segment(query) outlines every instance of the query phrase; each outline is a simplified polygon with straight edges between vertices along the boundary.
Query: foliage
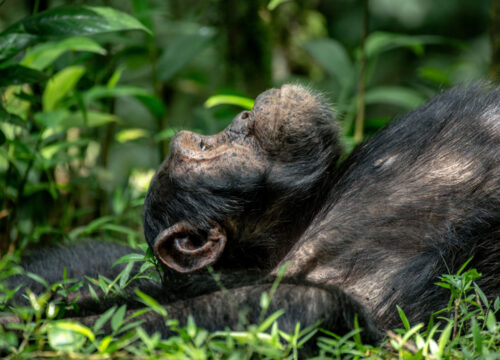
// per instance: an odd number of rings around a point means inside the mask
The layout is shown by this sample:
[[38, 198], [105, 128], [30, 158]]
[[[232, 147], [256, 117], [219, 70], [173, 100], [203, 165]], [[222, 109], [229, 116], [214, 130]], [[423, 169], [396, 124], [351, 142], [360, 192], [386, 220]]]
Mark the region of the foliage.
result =
[[[387, 359], [397, 357], [401, 359], [438, 359], [475, 358], [496, 359], [500, 354], [500, 323], [497, 319], [500, 309], [500, 297], [493, 302], [489, 301], [474, 281], [480, 276], [475, 269], [464, 271], [466, 263], [455, 275], [442, 275], [440, 283], [435, 284], [450, 290], [451, 295], [448, 307], [436, 313], [428, 324], [410, 324], [402, 309], [398, 309], [404, 328], [388, 332], [384, 342], [376, 347], [363, 344], [360, 337], [361, 329], [356, 329], [342, 337], [320, 328], [320, 324], [304, 329], [298, 323], [293, 333], [285, 333], [279, 329], [276, 321], [285, 311], [268, 314], [267, 309], [279, 282], [279, 278], [269, 292], [262, 294], [261, 305], [263, 317], [260, 324], [245, 325], [245, 331], [222, 331], [211, 333], [197, 327], [191, 317], [185, 327], [180, 327], [175, 319], [170, 319], [164, 308], [146, 294], [137, 290], [137, 295], [146, 306], [146, 310], [127, 311], [125, 306], [109, 308], [90, 328], [73, 320], [57, 320], [61, 309], [59, 304], [48, 300], [50, 292], [55, 292], [67, 299], [81, 284], [68, 280], [48, 286], [49, 292], [38, 297], [27, 291], [31, 306], [26, 308], [18, 308], [12, 313], [20, 317], [22, 321], [6, 325], [0, 332], [0, 350], [8, 354], [7, 358], [46, 358], [70, 356], [74, 358], [105, 358], [112, 354], [116, 357], [137, 358], [210, 358], [249, 359], [254, 358], [295, 359], [307, 353], [309, 358], [333, 359], [369, 358], [374, 359]], [[138, 316], [148, 311], [154, 311], [164, 318], [165, 323], [178, 335], [162, 340], [158, 334], [149, 335], [142, 330]], [[123, 262], [130, 264], [114, 279], [99, 278], [91, 281], [105, 293], [119, 291], [132, 282], [128, 276], [132, 263], [143, 260], [135, 255], [125, 257], [116, 263]], [[112, 333], [102, 337], [102, 328], [107, 322], [110, 326]], [[316, 345], [305, 349], [304, 344], [316, 335]], [[4, 259], [0, 264], [1, 274], [9, 265], [9, 260]], [[144, 275], [153, 264], [146, 261], [141, 268]], [[9, 293], [3, 289], [4, 296]]]
[[[231, 0], [129, 0], [57, 1], [14, 2], [0, 0], [0, 271], [0, 280], [20, 270], [12, 263], [25, 248], [60, 241], [73, 241], [90, 236], [126, 242], [133, 246], [143, 243], [140, 215], [144, 194], [155, 169], [167, 154], [169, 141], [178, 129], [187, 128], [208, 134], [223, 129], [238, 111], [252, 107], [254, 97], [264, 89], [287, 82], [310, 84], [331, 99], [342, 125], [347, 154], [355, 144], [355, 120], [363, 107], [362, 135], [366, 138], [388, 123], [395, 114], [412, 109], [443, 87], [486, 77], [489, 52], [487, 25], [489, 0], [459, 0], [442, 5], [418, 0], [371, 0], [367, 9], [369, 20], [366, 36], [362, 37], [364, 1], [270, 0], [243, 1]], [[28, 293], [32, 306], [18, 311], [25, 321], [16, 329], [0, 330], [0, 347], [27, 357], [60, 356], [70, 351], [74, 357], [97, 356], [196, 358], [213, 357], [250, 358], [295, 358], [302, 342], [318, 330], [297, 328], [293, 334], [284, 334], [275, 326], [276, 313], [244, 332], [207, 333], [192, 322], [185, 328], [178, 328], [178, 336], [165, 340], [145, 334], [134, 321], [137, 315], [126, 313], [124, 308], [111, 308], [93, 328], [58, 319], [57, 307], [44, 295], [38, 297]], [[439, 285], [451, 290], [450, 306], [438, 316], [436, 325], [409, 324], [400, 310], [405, 329], [392, 332], [385, 346], [374, 348], [360, 344], [357, 331], [342, 338], [326, 333], [317, 342], [322, 358], [411, 358], [498, 357], [498, 299], [492, 306], [473, 282], [477, 273], [462, 270], [458, 275], [445, 275]], [[129, 264], [117, 279], [95, 278], [93, 284], [105, 294], [112, 294], [134, 281]], [[64, 298], [83, 284], [66, 280], [59, 284], [45, 284]], [[152, 276], [154, 263], [149, 256], [138, 276]], [[161, 307], [145, 294], [137, 294], [151, 310], [161, 312]], [[113, 334], [103, 337], [98, 334], [105, 321], [112, 321]], [[124, 258], [130, 264], [141, 259]], [[164, 314], [171, 327], [176, 323]], [[13, 293], [4, 292], [3, 302]]]

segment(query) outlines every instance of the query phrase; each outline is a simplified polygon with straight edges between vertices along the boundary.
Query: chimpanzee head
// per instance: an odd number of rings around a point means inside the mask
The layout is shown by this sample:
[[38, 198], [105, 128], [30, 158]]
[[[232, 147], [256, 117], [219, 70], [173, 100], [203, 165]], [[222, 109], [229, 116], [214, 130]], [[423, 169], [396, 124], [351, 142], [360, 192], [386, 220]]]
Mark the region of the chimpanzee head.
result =
[[326, 186], [330, 180], [341, 152], [331, 108], [321, 97], [300, 86], [285, 85], [279, 89], [271, 89], [259, 95], [252, 110], [240, 113], [226, 129], [216, 135], [206, 136], [187, 131], [180, 131], [171, 141], [169, 155], [158, 170], [151, 183], [145, 200], [144, 219], [144, 228], [147, 241], [163, 264], [179, 272], [188, 273], [223, 260], [234, 262], [243, 252], [257, 254], [259, 249], [287, 248], [294, 234], [300, 233], [311, 218], [320, 201], [325, 198]]

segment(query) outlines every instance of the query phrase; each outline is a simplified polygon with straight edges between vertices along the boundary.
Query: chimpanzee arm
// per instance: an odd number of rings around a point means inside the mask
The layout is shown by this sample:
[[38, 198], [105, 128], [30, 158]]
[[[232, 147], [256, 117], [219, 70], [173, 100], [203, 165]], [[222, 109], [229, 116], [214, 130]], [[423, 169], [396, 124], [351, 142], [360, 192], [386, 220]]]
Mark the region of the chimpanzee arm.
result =
[[[353, 329], [356, 315], [358, 319], [359, 326], [363, 329], [361, 336], [365, 343], [376, 343], [382, 336], [360, 304], [336, 287], [323, 288], [291, 284], [280, 284], [273, 297], [267, 312], [267, 316], [280, 309], [286, 310], [278, 320], [279, 328], [287, 332], [293, 332], [296, 323], [300, 321], [301, 329], [320, 321], [320, 327], [339, 334], [344, 334]], [[250, 324], [257, 324], [260, 320], [264, 320], [260, 304], [261, 294], [270, 290], [271, 285], [259, 285], [257, 286], [247, 286], [213, 293], [169, 304], [165, 306], [169, 318], [179, 320], [180, 325], [185, 325], [189, 316], [193, 317], [197, 325], [210, 331], [242, 328], [240, 312], [246, 313], [246, 321]], [[142, 326], [150, 333], [157, 331], [164, 336], [172, 335], [172, 331], [167, 327], [164, 318], [153, 312], [140, 315], [139, 319], [145, 320]], [[98, 315], [77, 319], [90, 327], [97, 320]], [[130, 315], [135, 311], [129, 310]]]
[[[20, 265], [25, 272], [35, 274], [46, 281], [50, 285], [64, 280], [64, 276], [65, 270], [68, 279], [84, 280], [87, 277], [96, 278], [100, 275], [113, 279], [122, 271], [126, 264], [119, 264], [113, 267], [112, 264], [122, 256], [132, 253], [140, 253], [140, 251], [132, 249], [126, 246], [111, 242], [93, 241], [85, 241], [72, 244], [67, 244], [38, 249], [23, 257]], [[47, 290], [43, 284], [23, 274], [13, 276], [8, 279], [7, 287], [11, 289], [21, 285], [23, 288], [17, 291], [11, 302], [22, 304], [26, 303], [24, 296], [25, 293], [24, 288], [28, 288], [36, 294], [40, 294]]]

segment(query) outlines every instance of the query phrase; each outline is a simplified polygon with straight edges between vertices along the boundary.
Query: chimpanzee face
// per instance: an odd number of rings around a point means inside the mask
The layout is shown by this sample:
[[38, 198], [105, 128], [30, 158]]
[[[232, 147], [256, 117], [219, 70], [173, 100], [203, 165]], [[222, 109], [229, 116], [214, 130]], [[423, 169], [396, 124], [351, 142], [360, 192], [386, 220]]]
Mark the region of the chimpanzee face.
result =
[[291, 194], [301, 197], [300, 190], [308, 191], [307, 183], [311, 183], [326, 170], [325, 162], [335, 162], [339, 152], [335, 129], [331, 124], [332, 114], [327, 105], [307, 90], [299, 86], [285, 85], [279, 89], [271, 89], [259, 95], [252, 110], [239, 113], [227, 128], [215, 135], [205, 136], [188, 131], [181, 131], [171, 141], [169, 157], [161, 166], [151, 184], [145, 204], [145, 230], [148, 241], [164, 264], [180, 272], [190, 272], [215, 262], [224, 249], [228, 235], [228, 227], [238, 228], [242, 214], [246, 213], [253, 203], [259, 203], [259, 207], [266, 207], [266, 194], [271, 194], [274, 198]]
[[[258, 97], [252, 110], [241, 112], [223, 132], [210, 136], [204, 136], [188, 131], [181, 131], [172, 139], [169, 158], [166, 165], [172, 179], [179, 178], [181, 183], [188, 183], [197, 186], [213, 186], [214, 190], [221, 189], [236, 189], [243, 185], [248, 191], [248, 183], [261, 184], [266, 173], [272, 171], [274, 166], [284, 162], [294, 161], [296, 153], [304, 150], [300, 139], [308, 138], [315, 118], [311, 117], [312, 109], [319, 108], [320, 102], [302, 88], [286, 85], [279, 89], [272, 89], [265, 92]], [[313, 147], [311, 143], [307, 147]]]

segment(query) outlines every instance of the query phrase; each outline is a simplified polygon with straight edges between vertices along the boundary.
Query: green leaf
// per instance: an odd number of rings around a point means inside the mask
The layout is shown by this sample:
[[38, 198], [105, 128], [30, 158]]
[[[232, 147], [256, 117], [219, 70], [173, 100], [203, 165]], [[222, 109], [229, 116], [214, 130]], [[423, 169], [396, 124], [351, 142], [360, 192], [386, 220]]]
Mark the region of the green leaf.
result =
[[290, 0], [270, 0], [268, 6], [267, 5], [268, 10], [272, 11], [276, 8], [283, 3], [284, 3]]
[[3, 133], [1, 129], [0, 130], [0, 145], [3, 145], [6, 141], [6, 137], [4, 133]]
[[479, 325], [476, 319], [473, 317], [471, 320], [471, 330], [473, 338], [474, 348], [475, 346], [475, 350], [480, 356], [482, 353], [482, 349], [483, 337], [482, 337]]
[[404, 327], [407, 331], [410, 329], [410, 324], [402, 308], [400, 308], [397, 304], [396, 306], [397, 310], [400, 317], [403, 323]]
[[122, 143], [134, 140], [141, 138], [148, 138], [150, 135], [148, 131], [144, 129], [136, 128], [132, 129], [126, 129], [119, 132], [115, 135], [115, 139], [120, 143]]
[[52, 111], [37, 113], [35, 115], [35, 120], [40, 124], [49, 128], [55, 129], [59, 131], [63, 131], [72, 127], [98, 127], [113, 122], [115, 122], [119, 119], [114, 115], [106, 113], [102, 113], [91, 111], [87, 112], [87, 117], [85, 118], [82, 112], [70, 112], [64, 109], [61, 109]]
[[130, 275], [134, 265], [134, 264], [135, 263], [129, 262], [120, 274], [120, 278], [119, 283], [120, 288], [124, 288], [130, 278]]
[[26, 127], [26, 123], [22, 118], [15, 114], [10, 113], [3, 107], [1, 103], [0, 104], [0, 121], [23, 127]]
[[164, 53], [158, 60], [158, 79], [164, 82], [169, 80], [173, 77], [208, 45], [213, 37], [214, 32], [210, 30], [205, 29], [196, 34], [189, 34], [178, 36], [169, 45]]
[[126, 30], [142, 30], [149, 33], [151, 32], [137, 20], [131, 16], [123, 12], [107, 7], [97, 7], [82, 5], [75, 5], [71, 6], [63, 6], [47, 10], [25, 19], [9, 27], [4, 33], [18, 33], [23, 32], [34, 35], [50, 37], [58, 37], [79, 36]]
[[453, 324], [451, 321], [446, 327], [441, 334], [439, 338], [438, 345], [439, 355], [443, 355], [446, 346], [450, 339], [451, 332], [453, 328]]
[[114, 332], [115, 331], [123, 324], [126, 310], [126, 305], [122, 305], [116, 312], [113, 316], [111, 320], [111, 326]]
[[43, 278], [40, 276], [34, 273], [26, 273], [26, 276], [30, 277], [32, 279], [41, 284], [46, 288], [49, 289], [50, 287], [49, 283]]
[[494, 312], [490, 310], [488, 313], [486, 324], [488, 329], [492, 334], [496, 334], [496, 332], [498, 328]]
[[428, 44], [438, 44], [446, 42], [445, 38], [439, 36], [423, 35], [417, 36], [393, 33], [385, 32], [373, 32], [367, 37], [365, 51], [368, 58], [389, 50], [402, 47], [405, 47], [410, 49], [418, 55], [423, 55], [423, 45]]
[[73, 352], [81, 348], [85, 342], [85, 337], [94, 342], [95, 337], [90, 329], [80, 324], [72, 322], [60, 321], [59, 322], [51, 323], [47, 328], [49, 344], [54, 350], [68, 352]]
[[156, 96], [150, 95], [137, 95], [136, 97], [149, 111], [154, 118], [159, 119], [163, 118], [164, 115], [166, 111], [165, 107], [162, 101], [157, 98]]
[[118, 86], [112, 87], [98, 86], [94, 86], [83, 94], [83, 97], [86, 103], [90, 102], [97, 99], [113, 97], [130, 96], [136, 96], [140, 95], [145, 96], [150, 96], [151, 94], [146, 90], [142, 88], [133, 86]]
[[106, 50], [93, 40], [85, 37], [73, 37], [57, 42], [48, 42], [37, 46], [30, 50], [25, 56], [21, 64], [28, 67], [39, 70], [42, 70], [54, 62], [59, 56], [68, 51], [80, 51], [91, 52], [103, 55], [106, 53]]
[[155, 14], [155, 10], [152, 5], [148, 1], [140, 0], [132, 0], [133, 10], [134, 8], [134, 14], [148, 29], [153, 30], [153, 15]]
[[111, 86], [94, 86], [83, 95], [84, 99], [87, 103], [96, 99], [112, 97], [133, 96], [145, 106], [155, 118], [162, 118], [166, 110], [164, 104], [156, 97], [148, 91], [142, 88], [133, 86]]
[[422, 103], [425, 99], [422, 95], [415, 91], [407, 88], [395, 86], [382, 86], [368, 89], [365, 96], [365, 100], [366, 104], [371, 104], [386, 103], [402, 107], [408, 109], [413, 109]]
[[103, 113], [91, 111], [87, 112], [87, 120], [81, 112], [76, 112], [70, 117], [66, 123], [67, 126], [72, 127], [77, 127], [75, 126], [82, 127], [84, 126], [89, 127], [97, 127], [105, 125], [114, 122], [118, 121], [118, 119], [115, 115], [107, 113]]
[[15, 55], [21, 51], [35, 43], [38, 39], [38, 36], [32, 34], [20, 33], [2, 33], [0, 36], [0, 62], [8, 59]]
[[236, 105], [248, 110], [252, 109], [254, 104], [254, 100], [249, 98], [240, 96], [232, 95], [216, 95], [212, 96], [205, 101], [204, 105], [207, 109], [219, 105]]
[[451, 82], [450, 77], [448, 72], [440, 69], [436, 67], [428, 66], [424, 66], [419, 68], [418, 69], [418, 75], [422, 78], [440, 85], [448, 86]]
[[124, 255], [114, 262], [112, 266], [114, 266], [121, 263], [135, 262], [140, 261], [144, 261], [144, 255], [139, 253], [132, 253], [130, 254]]
[[272, 314], [264, 321], [260, 324], [258, 328], [258, 332], [263, 332], [269, 328], [273, 323], [277, 321], [278, 318], [282, 316], [285, 312], [283, 309], [280, 309]]
[[303, 46], [312, 58], [317, 61], [326, 72], [335, 79], [337, 80], [341, 87], [351, 88], [355, 84], [356, 78], [356, 74], [354, 66], [347, 53], [343, 45], [338, 41], [328, 38], [323, 38], [321, 39], [314, 39], [306, 42]]
[[62, 70], [56, 74], [50, 79], [44, 92], [42, 98], [43, 110], [48, 111], [53, 110], [56, 106], [68, 93], [74, 89], [77, 83], [83, 75], [85, 71], [85, 68], [81, 66], [71, 66]]
[[38, 71], [24, 66], [18, 65], [12, 65], [0, 69], [0, 87], [3, 87], [13, 85], [18, 85], [27, 83], [31, 84], [32, 83], [42, 82], [46, 80], [46, 76], [42, 73]]
[[78, 139], [80, 140], [68, 141], [60, 141], [50, 145], [43, 147], [40, 151], [40, 153], [43, 158], [48, 160], [53, 158], [56, 154], [62, 151], [72, 147], [81, 147], [87, 145], [90, 140], [88, 139]]
[[139, 290], [135, 290], [136, 295], [138, 296], [143, 303], [152, 309], [159, 314], [164, 317], [168, 316], [167, 315], [166, 309], [158, 303], [155, 299]]

